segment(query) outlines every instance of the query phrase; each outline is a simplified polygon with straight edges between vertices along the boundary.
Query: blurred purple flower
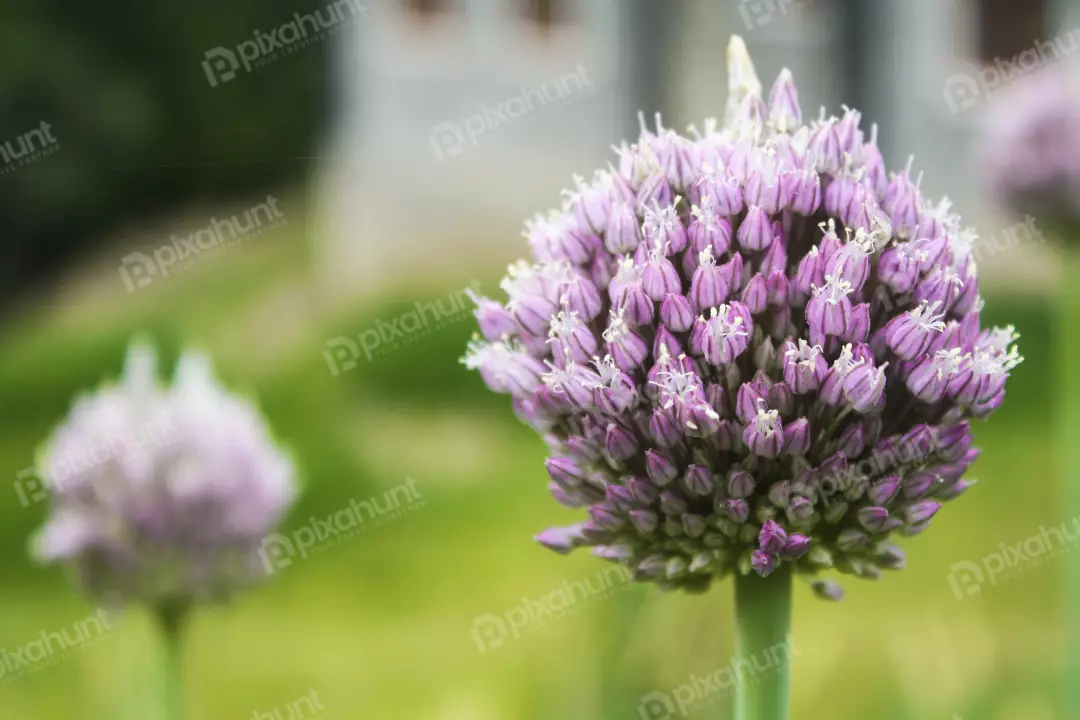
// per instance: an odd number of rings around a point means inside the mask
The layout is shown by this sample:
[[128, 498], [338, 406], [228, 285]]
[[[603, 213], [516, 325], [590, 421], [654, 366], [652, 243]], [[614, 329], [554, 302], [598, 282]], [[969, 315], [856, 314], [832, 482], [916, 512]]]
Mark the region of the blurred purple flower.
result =
[[[620, 150], [618, 166], [597, 172], [592, 184], [571, 192], [548, 224], [563, 235], [547, 235], [537, 264], [517, 263], [503, 283], [515, 329], [474, 339], [463, 359], [494, 391], [511, 394], [517, 415], [542, 433], [551, 450], [549, 491], [565, 506], [588, 510], [584, 522], [538, 535], [540, 543], [564, 553], [582, 545], [664, 587], [702, 590], [730, 572], [769, 574], [786, 562], [812, 582], [820, 597], [840, 598], [840, 587], [816, 576], [828, 567], [870, 579], [904, 564], [889, 536], [923, 531], [942, 503], [969, 486], [960, 476], [976, 458], [967, 419], [988, 416], [1002, 401], [1006, 377], [1019, 362], [1013, 330], [981, 330], [977, 279], [968, 236], [946, 201], [931, 207], [908, 171], [886, 176], [876, 144], [876, 128], [865, 138], [857, 110], [803, 124], [790, 71], [782, 72], [766, 101], [741, 39], [729, 46], [729, 104], [723, 125], [711, 120], [685, 138], [659, 125]], [[484, 299], [478, 313], [492, 312]]]
[[1074, 62], [1060, 62], [1049, 65], [1010, 83], [994, 100], [985, 117], [978, 144], [982, 161], [991, 190], [997, 200], [1016, 215], [1036, 215], [1048, 225], [1075, 227], [1080, 224], [1080, 65]]
[[[157, 605], [223, 595], [266, 574], [259, 552], [263, 538], [272, 532], [297, 493], [292, 462], [275, 444], [262, 417], [251, 403], [226, 391], [214, 378], [208, 357], [188, 352], [179, 361], [173, 386], [163, 388], [157, 380], [155, 351], [148, 345], [132, 343], [121, 380], [77, 399], [70, 413], [46, 443], [40, 462], [44, 479], [52, 490], [52, 512], [35, 540], [35, 553], [43, 560], [71, 563], [86, 593], [107, 602], [139, 601]], [[147, 427], [157, 428], [156, 436], [136, 443], [126, 440], [144, 434]], [[91, 458], [73, 467], [70, 458]], [[69, 468], [61, 477], [57, 468]]]

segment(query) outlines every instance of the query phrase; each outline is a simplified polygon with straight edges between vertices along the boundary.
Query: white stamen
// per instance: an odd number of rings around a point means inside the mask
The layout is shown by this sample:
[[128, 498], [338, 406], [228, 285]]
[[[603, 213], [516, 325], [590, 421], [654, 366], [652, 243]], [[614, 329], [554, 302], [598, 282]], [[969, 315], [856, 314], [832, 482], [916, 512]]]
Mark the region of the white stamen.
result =
[[556, 339], [563, 340], [569, 338], [580, 324], [576, 312], [565, 309], [560, 311], [550, 320], [550, 324], [547, 342], [552, 342]]
[[776, 426], [779, 421], [779, 413], [776, 409], [766, 411], [763, 400], [758, 400], [757, 416], [752, 420], [755, 432], [762, 432], [768, 437], [772, 436], [776, 431]]
[[853, 357], [852, 344], [849, 343], [844, 345], [837, 360], [833, 364], [833, 368], [842, 376], [846, 375], [852, 370], [866, 362], [862, 359], [855, 361]]
[[[670, 409], [677, 402], [681, 405], [689, 400], [701, 390], [701, 380], [693, 371], [671, 370], [662, 370], [655, 373], [655, 380], [651, 380], [650, 384], [654, 385], [660, 389], [663, 402], [662, 409]], [[660, 364], [671, 366], [671, 358], [667, 353], [666, 348], [662, 346]], [[680, 355], [679, 359], [680, 364], [685, 355]]]
[[599, 382], [593, 384], [593, 388], [612, 387], [622, 373], [616, 365], [612, 356], [609, 354], [602, 359], [597, 356], [593, 357], [592, 362], [596, 369], [599, 378]]
[[671, 205], [661, 208], [654, 200], [654, 208], [645, 208], [642, 230], [643, 234], [650, 238], [661, 231], [671, 232], [679, 222], [677, 208], [682, 198], [677, 196]]
[[944, 379], [952, 376], [958, 371], [965, 357], [959, 347], [946, 350], [938, 350], [932, 362], [939, 379]]
[[1010, 348], [1007, 354], [999, 358], [1003, 371], [1008, 372], [1023, 362], [1024, 358], [1019, 353], [1015, 346]]
[[699, 253], [699, 267], [710, 268], [715, 266], [716, 260], [712, 251], [713, 245], [708, 245], [704, 250]]
[[[785, 354], [787, 358], [797, 363], [812, 367], [823, 349], [820, 345], [809, 345], [805, 339], [800, 338], [797, 345], [793, 345], [787, 349]], [[850, 358], [850, 345], [848, 345], [848, 353]]]
[[852, 292], [853, 286], [848, 282], [841, 278], [830, 275], [825, 275], [825, 285], [819, 287], [811, 285], [815, 297], [824, 294], [826, 302], [830, 304], [836, 304], [842, 299]]
[[603, 331], [602, 336], [605, 341], [612, 343], [617, 341], [630, 332], [629, 327], [625, 320], [625, 308], [621, 308], [617, 311], [612, 311], [610, 322], [608, 328]]
[[731, 337], [748, 336], [748, 332], [742, 328], [743, 320], [742, 316], [735, 316], [734, 320], [729, 320], [730, 306], [725, 304], [717, 308], [712, 308], [710, 312], [709, 329], [713, 337], [721, 340]]
[[941, 305], [940, 301], [935, 301], [931, 303], [927, 301], [923, 301], [916, 309], [909, 311], [910, 318], [924, 331], [942, 331], [946, 328], [942, 320], [946, 313], [936, 314], [936, 310]]
[[985, 343], [992, 349], [1005, 354], [1010, 348], [1010, 346], [1018, 340], [1020, 336], [1013, 325], [1009, 325], [1003, 328], [999, 327], [995, 327], [986, 332]]
[[691, 216], [697, 219], [699, 223], [703, 225], [707, 231], [714, 231], [717, 226], [717, 216], [714, 208], [714, 204], [711, 197], [707, 195], [701, 199], [702, 207], [693, 204], [691, 211]]
[[629, 285], [639, 280], [643, 274], [644, 268], [635, 264], [630, 255], [624, 255], [618, 262], [618, 266], [615, 277], [615, 282], [616, 286], [624, 286]]
[[545, 360], [545, 364], [549, 368], [549, 372], [542, 375], [541, 378], [545, 385], [555, 393], [560, 394], [566, 391], [566, 385], [574, 380], [575, 363], [571, 360], [567, 361], [564, 368], [559, 368], [549, 361]]

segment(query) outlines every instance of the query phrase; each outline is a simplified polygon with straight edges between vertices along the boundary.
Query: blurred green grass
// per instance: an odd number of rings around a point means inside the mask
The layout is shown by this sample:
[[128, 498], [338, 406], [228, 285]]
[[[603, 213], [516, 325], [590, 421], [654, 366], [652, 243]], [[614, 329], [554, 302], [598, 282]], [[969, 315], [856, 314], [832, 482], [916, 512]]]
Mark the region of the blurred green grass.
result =
[[[301, 459], [306, 488], [285, 532], [413, 477], [425, 503], [415, 511], [285, 568], [266, 586], [198, 615], [189, 645], [188, 684], [195, 719], [250, 718], [318, 690], [329, 718], [420, 718], [436, 720], [635, 718], [639, 697], [652, 690], [667, 691], [727, 664], [731, 652], [729, 584], [701, 597], [663, 596], [652, 588], [629, 587], [542, 626], [534, 624], [502, 647], [480, 653], [470, 634], [476, 617], [508, 612], [571, 581], [594, 577], [605, 565], [583, 553], [565, 559], [542, 550], [529, 539], [537, 530], [576, 519], [546, 496], [542, 442], [514, 420], [506, 398], [490, 393], [456, 361], [473, 329], [469, 313], [334, 378], [322, 354], [326, 339], [358, 332], [465, 285], [469, 280], [448, 278], [444, 287], [413, 288], [344, 313], [320, 313], [301, 290], [309, 270], [302, 239], [291, 225], [279, 235], [129, 296], [118, 289], [85, 309], [28, 314], [2, 330], [0, 349], [0, 469], [12, 483], [75, 394], [117, 374], [130, 334], [144, 330], [159, 340], [166, 358], [175, 358], [183, 341], [196, 341], [214, 353], [226, 382], [256, 395], [277, 434]], [[1051, 308], [1045, 301], [989, 294], [983, 323], [1017, 325], [1026, 362], [1014, 373], [1004, 408], [976, 432], [984, 453], [972, 473], [981, 483], [940, 515], [930, 532], [906, 542], [910, 567], [874, 583], [847, 579], [848, 598], [840, 605], [818, 602], [802, 587], [796, 595], [794, 718], [1065, 718], [1054, 697], [1063, 660], [1062, 559], [1035, 568], [976, 597], [957, 601], [947, 581], [952, 563], [979, 558], [1065, 519], [1052, 441], [1054, 355]], [[0, 687], [0, 718], [153, 718], [155, 641], [148, 618], [137, 611], [90, 648]], [[23, 508], [11, 486], [0, 493], [0, 540], [6, 549], [0, 569], [0, 648], [13, 648], [86, 617], [93, 609], [73, 594], [61, 570], [35, 567], [24, 555], [28, 537], [44, 518], [46, 502]], [[725, 696], [691, 717], [729, 717]], [[264, 304], [293, 310], [261, 318]]]

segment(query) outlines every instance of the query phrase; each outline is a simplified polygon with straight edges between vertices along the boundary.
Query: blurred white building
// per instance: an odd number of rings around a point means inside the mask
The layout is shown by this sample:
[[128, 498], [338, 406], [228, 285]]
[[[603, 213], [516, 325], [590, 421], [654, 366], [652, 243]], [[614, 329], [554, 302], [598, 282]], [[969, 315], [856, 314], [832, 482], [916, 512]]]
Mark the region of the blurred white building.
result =
[[571, 185], [572, 173], [588, 173], [609, 157], [611, 141], [630, 131], [631, 108], [640, 104], [629, 76], [634, 50], [623, 29], [630, 21], [625, 4], [610, 0], [572, 2], [504, 2], [500, 0], [369, 0], [366, 22], [356, 25], [352, 42], [344, 48], [345, 88], [341, 120], [321, 193], [328, 243], [324, 259], [327, 282], [338, 290], [375, 290], [411, 274], [476, 273], [479, 256], [493, 269], [508, 263], [521, 252], [520, 228], [526, 215], [558, 202], [560, 189]]

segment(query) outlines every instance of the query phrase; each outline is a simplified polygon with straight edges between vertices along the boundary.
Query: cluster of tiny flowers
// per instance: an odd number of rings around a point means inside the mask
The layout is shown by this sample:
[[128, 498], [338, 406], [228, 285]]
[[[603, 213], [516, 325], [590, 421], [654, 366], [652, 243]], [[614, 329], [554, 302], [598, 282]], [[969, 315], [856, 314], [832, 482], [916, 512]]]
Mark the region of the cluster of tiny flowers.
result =
[[1017, 215], [1031, 214], [1050, 224], [1074, 227], [1080, 224], [1080, 67], [1075, 63], [1059, 63], [1042, 69], [1011, 84], [989, 109], [982, 128], [979, 147], [990, 188], [997, 200]]
[[463, 359], [496, 392], [511, 394], [517, 415], [543, 435], [553, 454], [547, 461], [551, 493], [560, 504], [588, 512], [583, 522], [542, 532], [537, 541], [561, 553], [583, 546], [663, 587], [699, 591], [730, 572], [769, 574], [786, 562], [827, 599], [841, 596], [841, 588], [819, 574], [829, 568], [871, 579], [904, 565], [904, 554], [888, 538], [923, 531], [944, 502], [971, 485], [961, 476], [977, 456], [967, 420], [987, 416], [1002, 403], [1006, 378], [1018, 361], [1012, 329], [982, 330], [971, 232], [961, 228], [947, 201], [930, 206], [908, 172], [887, 175], [873, 132], [864, 137], [856, 110], [804, 124], [790, 72], [782, 71], [766, 101], [742, 42], [736, 37], [729, 48], [730, 95], [724, 124], [711, 121], [686, 137], [660, 126], [618, 150], [619, 162], [568, 193], [561, 209], [531, 220], [525, 232], [536, 262], [514, 264], [502, 284], [508, 303], [478, 297], [476, 315], [480, 330]]
[[[208, 358], [191, 352], [181, 357], [173, 386], [164, 388], [157, 382], [155, 352], [148, 346], [132, 344], [121, 381], [80, 398], [46, 444], [40, 463], [42, 476], [52, 495], [51, 513], [36, 542], [36, 553], [44, 560], [71, 563], [86, 593], [111, 605], [137, 600], [152, 605], [222, 596], [266, 574], [258, 552], [264, 537], [271, 533], [296, 496], [292, 462], [275, 446], [256, 407], [229, 393], [215, 381]], [[146, 428], [155, 428], [154, 438], [118, 446], [116, 439], [147, 435]], [[58, 474], [74, 458], [90, 458], [75, 472]]]

